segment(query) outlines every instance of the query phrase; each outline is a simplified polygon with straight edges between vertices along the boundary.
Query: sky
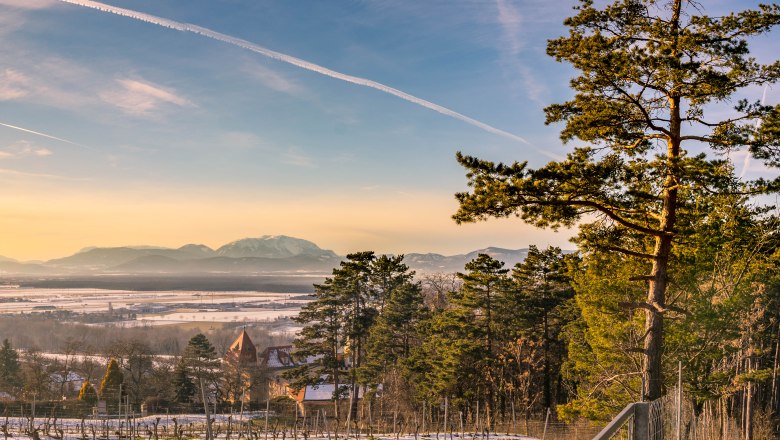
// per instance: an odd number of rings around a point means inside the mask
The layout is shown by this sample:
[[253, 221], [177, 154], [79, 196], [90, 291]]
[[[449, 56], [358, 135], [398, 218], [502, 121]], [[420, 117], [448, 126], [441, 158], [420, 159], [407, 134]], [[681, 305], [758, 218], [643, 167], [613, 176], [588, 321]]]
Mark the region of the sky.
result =
[[[455, 161], [456, 151], [496, 161], [527, 161], [534, 167], [563, 156], [572, 148], [559, 140], [560, 125], [544, 126], [543, 107], [572, 97], [568, 82], [575, 72], [545, 55], [546, 40], [567, 33], [563, 23], [575, 1], [511, 0], [349, 0], [326, 2], [310, 0], [106, 0], [103, 6], [84, 0], [0, 0], [0, 255], [23, 260], [42, 260], [68, 255], [88, 246], [156, 245], [174, 247], [198, 242], [215, 248], [239, 238], [281, 234], [303, 238], [341, 254], [365, 249], [383, 253], [430, 252], [456, 254], [490, 246], [513, 248], [554, 245], [569, 249], [572, 231], [538, 230], [512, 218], [457, 226], [450, 218], [457, 208], [454, 193], [467, 190], [465, 172]], [[780, 102], [777, 88], [747, 91], [771, 104]], [[702, 2], [716, 11], [754, 3], [721, 1]], [[768, 37], [756, 45], [757, 56], [776, 56]]]

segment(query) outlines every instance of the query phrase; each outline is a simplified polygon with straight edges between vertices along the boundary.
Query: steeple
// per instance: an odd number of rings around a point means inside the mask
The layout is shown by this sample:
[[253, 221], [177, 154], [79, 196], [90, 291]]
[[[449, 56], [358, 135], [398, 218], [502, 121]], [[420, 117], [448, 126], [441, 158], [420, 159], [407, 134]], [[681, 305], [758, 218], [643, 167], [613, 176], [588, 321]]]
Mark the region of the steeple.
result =
[[257, 364], [257, 352], [254, 344], [245, 330], [242, 330], [241, 334], [237, 338], [230, 347], [227, 355], [237, 358], [240, 364]]

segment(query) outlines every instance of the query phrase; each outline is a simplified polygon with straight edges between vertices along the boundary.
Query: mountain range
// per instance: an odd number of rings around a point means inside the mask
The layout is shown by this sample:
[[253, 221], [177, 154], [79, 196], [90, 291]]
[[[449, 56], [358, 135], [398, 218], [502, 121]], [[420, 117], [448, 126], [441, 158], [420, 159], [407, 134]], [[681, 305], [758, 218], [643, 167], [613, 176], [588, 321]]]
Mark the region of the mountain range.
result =
[[[0, 275], [106, 274], [244, 274], [283, 273], [328, 273], [344, 259], [331, 250], [326, 250], [307, 240], [282, 235], [240, 239], [214, 249], [201, 244], [188, 244], [178, 248], [170, 248], [150, 246], [98, 247], [85, 248], [73, 255], [41, 262], [21, 262], [5, 257], [0, 257]], [[504, 262], [508, 268], [523, 260], [527, 254], [527, 249], [506, 249], [491, 247], [463, 254], [447, 256], [433, 253], [406, 253], [404, 261], [411, 269], [421, 272], [450, 272], [463, 271], [464, 265], [482, 252]]]

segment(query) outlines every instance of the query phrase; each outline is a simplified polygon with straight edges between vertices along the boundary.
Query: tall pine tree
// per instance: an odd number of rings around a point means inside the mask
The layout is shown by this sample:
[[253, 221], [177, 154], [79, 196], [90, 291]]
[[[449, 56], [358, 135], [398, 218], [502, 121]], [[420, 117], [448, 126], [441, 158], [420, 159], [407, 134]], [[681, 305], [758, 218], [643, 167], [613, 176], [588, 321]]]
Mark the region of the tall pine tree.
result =
[[181, 404], [186, 404], [191, 403], [193, 398], [197, 392], [197, 388], [192, 379], [186, 363], [181, 357], [174, 367], [172, 380], [174, 395], [174, 401]]
[[364, 381], [372, 385], [383, 384], [383, 396], [394, 396], [391, 400], [398, 410], [400, 404], [410, 403], [407, 397], [414, 394], [416, 378], [413, 372], [412, 356], [415, 349], [421, 345], [424, 337], [420, 326], [431, 316], [425, 304], [420, 283], [412, 283], [408, 281], [392, 288], [384, 307], [371, 329], [367, 344], [367, 357], [365, 367], [362, 373]]
[[345, 306], [345, 300], [334, 285], [334, 279], [328, 277], [323, 284], [315, 285], [315, 299], [304, 306], [300, 312], [293, 320], [303, 326], [294, 342], [295, 348], [294, 357], [298, 359], [313, 360], [290, 370], [284, 373], [284, 377], [289, 380], [292, 389], [301, 389], [308, 385], [319, 385], [323, 383], [331, 383], [335, 386], [333, 398], [336, 402], [335, 409], [335, 416], [339, 418], [338, 401], [342, 396], [342, 386], [344, 382], [345, 368], [342, 356], [346, 337], [346, 330], [343, 324], [343, 318]]
[[207, 400], [211, 389], [218, 389], [217, 383], [219, 378], [219, 371], [220, 361], [217, 356], [215, 348], [204, 334], [199, 333], [189, 340], [182, 357], [182, 360], [186, 366], [187, 370], [193, 377], [194, 381], [200, 388], [201, 394], [198, 398], [202, 403], [205, 394]]
[[525, 260], [515, 266], [512, 272], [512, 278], [516, 285], [517, 296], [510, 303], [515, 311], [514, 315], [520, 318], [517, 328], [524, 336], [539, 342], [542, 354], [543, 370], [542, 378], [543, 384], [543, 396], [542, 403], [545, 408], [551, 408], [560, 401], [562, 390], [557, 388], [560, 381], [560, 368], [566, 356], [566, 347], [561, 332], [570, 320], [568, 303], [574, 294], [567, 272], [568, 268], [562, 250], [551, 247], [541, 252], [536, 246], [530, 246]]
[[21, 367], [19, 361], [19, 356], [16, 350], [11, 345], [8, 339], [4, 339], [2, 345], [0, 348], [0, 388], [7, 392], [13, 392], [19, 388], [22, 384], [21, 373]]
[[[687, 238], [680, 225], [686, 222], [688, 193], [709, 194], [731, 192], [730, 183], [738, 179], [724, 155], [741, 150], [767, 166], [780, 167], [780, 108], [740, 99], [729, 115], [724, 117], [720, 105], [745, 88], [772, 84], [780, 78], [780, 62], [762, 65], [749, 55], [748, 38], [767, 33], [780, 22], [780, 5], [775, 4], [719, 17], [705, 16], [697, 3], [684, 0], [649, 1], [620, 0], [598, 10], [590, 0], [582, 0], [575, 15], [564, 22], [570, 29], [569, 35], [548, 42], [547, 54], [581, 71], [570, 83], [576, 93], [572, 100], [545, 108], [548, 123], [563, 123], [562, 141], [579, 140], [590, 146], [577, 148], [565, 158], [534, 170], [525, 163], [497, 164], [458, 154], [458, 161], [466, 168], [472, 192], [456, 194], [461, 206], [453, 218], [460, 223], [516, 214], [538, 227], [572, 226], [583, 220], [580, 237], [604, 250], [619, 253], [648, 265], [640, 279], [646, 283], [646, 299], [638, 305], [645, 313], [645, 335], [641, 346], [647, 398], [660, 398], [663, 387], [664, 314], [668, 313], [667, 300], [670, 261], [677, 246]], [[763, 180], [745, 181], [740, 191], [758, 194], [777, 190], [779, 179], [769, 183]]]
[[466, 398], [472, 397], [482, 402], [485, 409], [489, 426], [494, 422], [498, 390], [502, 381], [498, 360], [506, 333], [504, 325], [507, 322], [503, 313], [508, 291], [511, 287], [508, 275], [509, 270], [503, 267], [503, 263], [485, 254], [481, 254], [465, 265], [466, 272], [457, 274], [463, 283], [461, 290], [450, 294], [449, 301], [450, 307], [435, 317], [431, 327], [438, 335], [435, 339], [442, 343], [438, 354], [434, 355], [437, 364], [438, 376], [437, 381], [446, 386], [442, 391], [456, 392]]
[[394, 290], [410, 282], [414, 276], [415, 272], [409, 270], [409, 267], [403, 263], [404, 255], [393, 256], [385, 255], [381, 255], [372, 261], [370, 269], [370, 280], [372, 288], [373, 301], [379, 313], [383, 311], [384, 307]]

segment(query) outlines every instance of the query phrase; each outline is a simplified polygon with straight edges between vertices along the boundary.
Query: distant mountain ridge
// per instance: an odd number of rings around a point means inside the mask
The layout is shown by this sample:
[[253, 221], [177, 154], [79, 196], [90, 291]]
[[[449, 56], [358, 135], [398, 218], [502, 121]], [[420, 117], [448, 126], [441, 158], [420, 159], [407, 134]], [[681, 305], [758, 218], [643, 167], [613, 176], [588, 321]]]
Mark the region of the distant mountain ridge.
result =
[[[41, 275], [50, 274], [169, 274], [188, 275], [209, 273], [220, 274], [247, 274], [311, 272], [328, 273], [344, 259], [331, 250], [322, 249], [311, 241], [282, 235], [264, 235], [256, 238], [245, 238], [228, 243], [215, 250], [203, 244], [187, 244], [178, 248], [153, 246], [89, 247], [69, 256], [36, 263], [25, 263], [6, 258], [0, 258], [0, 274], [12, 275], [17, 274]], [[465, 264], [482, 252], [505, 263], [506, 267], [511, 267], [524, 260], [527, 255], [528, 249], [507, 249], [495, 247], [489, 247], [463, 254], [449, 256], [433, 253], [407, 253], [404, 261], [410, 268], [420, 273], [433, 272], [463, 272]]]
[[273, 236], [267, 235], [257, 238], [247, 238], [231, 242], [223, 246], [216, 250], [216, 254], [221, 256], [233, 258], [255, 257], [266, 258], [288, 258], [302, 255], [327, 259], [338, 257], [336, 253], [330, 250], [324, 250], [320, 248], [312, 242], [297, 238], [280, 235]]
[[231, 272], [260, 272], [264, 270], [279, 271], [288, 267], [292, 270], [324, 270], [320, 263], [337, 264], [340, 258], [334, 251], [322, 249], [312, 242], [297, 238], [280, 235], [274, 236], [267, 235], [257, 238], [246, 238], [234, 241], [214, 250], [202, 244], [188, 244], [176, 249], [150, 246], [134, 246], [102, 248], [98, 247], [86, 248], [71, 256], [50, 260], [44, 263], [47, 266], [64, 269], [78, 269], [117, 272], [131, 271], [150, 272], [226, 271]]
[[528, 253], [528, 248], [516, 249], [516, 250], [494, 247], [489, 247], [482, 249], [473, 251], [466, 254], [461, 254], [449, 256], [433, 253], [411, 253], [405, 254], [404, 262], [410, 267], [418, 271], [425, 272], [463, 272], [465, 264], [474, 259], [480, 254], [486, 254], [497, 260], [504, 262], [506, 268], [510, 268], [525, 259]]

